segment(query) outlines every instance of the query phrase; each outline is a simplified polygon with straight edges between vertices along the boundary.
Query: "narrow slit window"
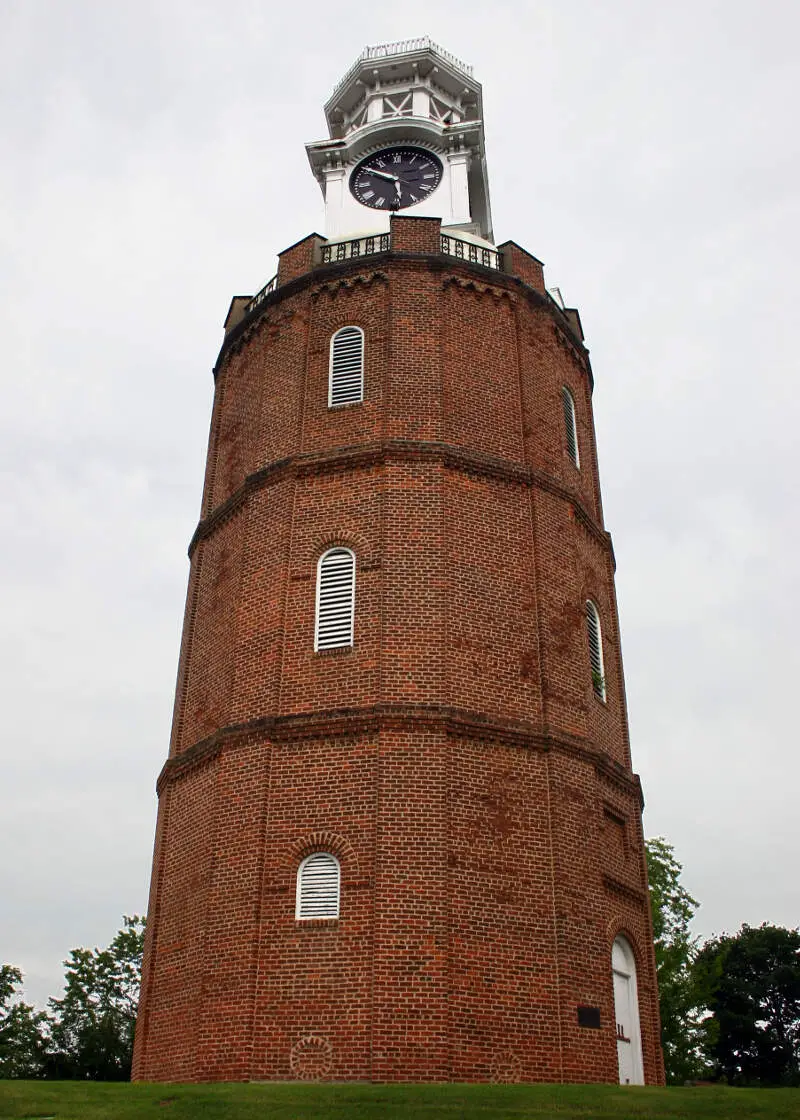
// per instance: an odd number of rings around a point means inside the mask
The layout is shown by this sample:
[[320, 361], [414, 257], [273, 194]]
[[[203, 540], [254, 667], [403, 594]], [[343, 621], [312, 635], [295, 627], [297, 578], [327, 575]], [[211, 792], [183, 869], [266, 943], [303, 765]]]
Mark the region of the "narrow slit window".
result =
[[353, 646], [355, 589], [355, 555], [351, 550], [344, 548], [333, 548], [324, 553], [318, 563], [316, 604], [315, 651]]
[[316, 852], [303, 860], [298, 870], [296, 900], [296, 920], [335, 919], [339, 918], [340, 888], [340, 865], [336, 857], [330, 853]]
[[354, 326], [346, 326], [337, 331], [331, 339], [330, 352], [329, 387], [329, 408], [363, 401], [364, 365], [364, 333], [361, 328]]
[[563, 386], [562, 391], [562, 398], [567, 448], [569, 456], [576, 468], [580, 468], [580, 464], [575, 402], [570, 390]]
[[596, 696], [602, 701], [606, 701], [606, 681], [605, 677], [601, 626], [599, 614], [596, 604], [590, 600], [586, 601], [586, 618], [590, 667], [593, 690]]

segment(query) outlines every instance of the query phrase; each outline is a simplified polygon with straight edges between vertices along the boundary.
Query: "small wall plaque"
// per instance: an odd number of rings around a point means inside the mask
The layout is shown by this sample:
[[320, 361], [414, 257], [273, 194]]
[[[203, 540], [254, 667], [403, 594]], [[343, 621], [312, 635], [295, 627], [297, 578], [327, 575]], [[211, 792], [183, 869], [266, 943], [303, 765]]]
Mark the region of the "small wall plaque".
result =
[[585, 1006], [579, 1005], [577, 1009], [578, 1024], [582, 1027], [594, 1029], [601, 1029], [600, 1010], [598, 1007]]

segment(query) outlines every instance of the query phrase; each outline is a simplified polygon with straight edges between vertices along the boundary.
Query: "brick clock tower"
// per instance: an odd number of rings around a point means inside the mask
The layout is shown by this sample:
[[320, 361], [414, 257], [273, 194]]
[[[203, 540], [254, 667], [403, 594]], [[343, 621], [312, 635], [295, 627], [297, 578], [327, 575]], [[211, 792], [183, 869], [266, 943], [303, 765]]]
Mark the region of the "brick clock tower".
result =
[[578, 314], [549, 296], [539, 260], [512, 241], [496, 244], [492, 235], [480, 87], [468, 66], [424, 39], [365, 49], [324, 107], [330, 138], [306, 148], [325, 201], [325, 236], [311, 234], [280, 253], [277, 276], [256, 296], [233, 299], [215, 372], [215, 394], [201, 514], [194, 536], [170, 752], [158, 781], [159, 806], [133, 1077], [146, 1080], [332, 1079], [660, 1083], [663, 1071], [638, 779], [631, 769], [611, 542], [603, 524], [592, 413], [592, 374]]

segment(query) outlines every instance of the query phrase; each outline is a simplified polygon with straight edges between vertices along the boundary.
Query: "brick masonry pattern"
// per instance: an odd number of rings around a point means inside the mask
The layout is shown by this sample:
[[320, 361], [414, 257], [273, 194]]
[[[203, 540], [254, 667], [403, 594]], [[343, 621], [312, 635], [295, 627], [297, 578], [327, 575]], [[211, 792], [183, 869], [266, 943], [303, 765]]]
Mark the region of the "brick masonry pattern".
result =
[[[437, 221], [395, 217], [391, 254], [324, 269], [313, 268], [313, 237], [281, 254], [280, 286], [222, 352], [218, 363], [201, 521], [194, 539], [169, 758], [162, 772], [134, 1076], [146, 1080], [283, 1079], [617, 1081], [611, 957], [614, 935], [623, 931], [636, 955], [646, 1081], [663, 1082], [638, 780], [631, 770], [610, 541], [603, 528], [591, 406], [592, 380], [587, 355], [569, 320], [545, 297], [540, 262], [512, 244], [505, 249], [508, 275], [441, 258]], [[357, 555], [355, 643], [351, 650], [313, 653], [316, 559], [332, 544], [347, 544]], [[294, 921], [296, 867], [313, 850], [333, 851], [343, 868], [339, 921]], [[334, 331], [352, 323], [365, 331], [365, 400], [357, 406], [327, 408], [329, 340]], [[583, 607], [591, 596], [602, 619], [608, 699], [604, 705], [592, 692]], [[575, 398], [582, 469], [567, 456], [560, 393], [565, 384]], [[601, 1030], [578, 1027], [577, 1005], [600, 1007]]]

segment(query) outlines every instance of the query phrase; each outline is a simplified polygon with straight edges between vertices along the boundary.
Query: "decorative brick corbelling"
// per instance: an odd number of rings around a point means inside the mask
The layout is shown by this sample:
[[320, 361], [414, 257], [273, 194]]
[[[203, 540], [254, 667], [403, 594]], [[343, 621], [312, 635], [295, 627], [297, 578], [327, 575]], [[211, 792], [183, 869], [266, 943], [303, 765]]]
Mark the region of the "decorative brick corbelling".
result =
[[607, 873], [603, 873], [603, 885], [609, 890], [631, 899], [641, 905], [646, 899], [646, 892], [635, 886]]
[[335, 298], [340, 290], [352, 288], [360, 285], [367, 287], [376, 282], [381, 281], [385, 283], [389, 283], [389, 277], [386, 272], [378, 270], [368, 273], [359, 273], [353, 276], [342, 277], [330, 280], [311, 289], [311, 299], [318, 299], [323, 293]]
[[[451, 274], [454, 282], [464, 278], [469, 282], [479, 276], [487, 288], [518, 292], [550, 318], [560, 340], [569, 350], [593, 387], [593, 380], [587, 349], [574, 332], [570, 323], [550, 297], [541, 293], [515, 276], [444, 254], [399, 252], [391, 251], [369, 256], [369, 264], [362, 258], [320, 266], [280, 287], [270, 294], [241, 322], [226, 335], [213, 370], [214, 378], [218, 377], [229, 355], [249, 339], [253, 329], [270, 312], [287, 300], [310, 287], [320, 290], [329, 282], [336, 283], [351, 276], [391, 277], [391, 265], [398, 264], [421, 267]], [[382, 268], [373, 268], [379, 262]]]
[[555, 319], [552, 324], [554, 338], [561, 349], [570, 359], [575, 367], [582, 372], [587, 372], [587, 356], [584, 352], [583, 344], [578, 344], [571, 332], [565, 334], [565, 324]]
[[468, 278], [452, 275], [444, 278], [442, 282], [443, 289], [452, 285], [466, 292], [472, 292], [478, 295], [490, 295], [497, 299], [506, 298], [512, 303], [517, 303], [517, 296], [506, 287], [482, 282], [473, 277]]
[[[212, 374], [216, 383], [225, 371], [228, 361], [235, 355], [241, 352], [263, 332], [278, 332], [297, 314], [291, 304], [285, 305], [281, 302], [272, 300], [268, 297], [258, 308], [256, 312], [247, 317], [230, 332], [226, 334], [222, 349], [212, 370]], [[291, 289], [294, 284], [287, 284], [283, 290]]]

